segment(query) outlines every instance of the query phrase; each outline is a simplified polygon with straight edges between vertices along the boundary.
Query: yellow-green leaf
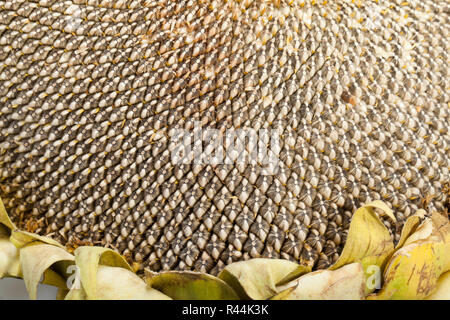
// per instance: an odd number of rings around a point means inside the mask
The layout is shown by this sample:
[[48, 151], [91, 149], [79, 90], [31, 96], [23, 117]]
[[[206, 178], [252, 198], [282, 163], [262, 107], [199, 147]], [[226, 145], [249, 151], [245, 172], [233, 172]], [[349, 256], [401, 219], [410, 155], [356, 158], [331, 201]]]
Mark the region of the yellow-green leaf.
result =
[[13, 224], [8, 215], [1, 199], [0, 197], [0, 225], [2, 224], [12, 230], [16, 229], [15, 225]]
[[322, 270], [313, 272], [306, 274], [291, 282], [285, 285], [280, 287], [281, 292], [272, 299], [277, 300], [360, 300], [365, 298], [365, 278], [364, 271], [360, 263], [353, 263], [332, 271], [330, 270]]
[[60, 288], [66, 288], [66, 280], [59, 274], [49, 268], [55, 263], [59, 261], [74, 261], [74, 257], [59, 247], [47, 244], [32, 244], [20, 249], [20, 263], [22, 267], [23, 278], [28, 292], [30, 296], [30, 299], [36, 299], [37, 291], [37, 287], [43, 274], [44, 276], [43, 283], [59, 287]]
[[[387, 228], [382, 222], [374, 210], [375, 208], [381, 210], [395, 222], [395, 217], [390, 209], [382, 201], [374, 201], [363, 206], [356, 211], [352, 219], [350, 226], [346, 243], [342, 252], [336, 263], [328, 269], [335, 270], [343, 266], [356, 262], [361, 262], [367, 279], [373, 276], [372, 270], [374, 267], [381, 271], [387, 260], [394, 250], [394, 246], [393, 241]], [[375, 287], [366, 286], [366, 293], [373, 291]]]
[[25, 231], [17, 230], [13, 230], [11, 233], [10, 240], [17, 248], [21, 248], [33, 242], [44, 243], [62, 248], [63, 250], [65, 246], [63, 246], [58, 242], [48, 237], [42, 236]]
[[422, 209], [417, 211], [414, 215], [410, 216], [406, 221], [402, 229], [401, 234], [399, 241], [396, 246], [396, 249], [401, 248], [405, 243], [408, 238], [417, 228], [421, 223], [425, 217], [426, 213], [425, 210]]
[[312, 269], [308, 266], [303, 266], [287, 260], [277, 259], [256, 258], [251, 260], [233, 263], [229, 265], [219, 274], [219, 278], [223, 280], [234, 289], [241, 299], [253, 299], [260, 300], [269, 298], [278, 293], [277, 286], [285, 283], [296, 278]]
[[170, 297], [177, 300], [235, 300], [239, 298], [232, 288], [230, 286], [220, 279], [211, 275], [194, 272], [182, 272], [175, 271], [171, 272], [165, 272], [147, 278], [147, 282], [151, 287], [156, 289]]
[[81, 282], [86, 294], [89, 299], [98, 299], [97, 282], [97, 273], [99, 265], [123, 268], [132, 271], [132, 269], [122, 256], [110, 249], [99, 247], [82, 246], [76, 249], [74, 253], [76, 264], [79, 269]]
[[129, 270], [121, 267], [113, 267], [102, 265], [98, 266], [97, 279], [97, 299], [106, 300], [170, 300], [170, 297], [147, 285], [145, 281]]
[[5, 234], [1, 235], [0, 233], [0, 279], [7, 276], [14, 277], [20, 277], [21, 273], [19, 258], [19, 251], [9, 240], [9, 236]]
[[450, 300], [450, 271], [440, 276], [436, 286], [436, 290], [429, 296], [425, 299], [430, 300]]
[[58, 288], [58, 290], [56, 296], [56, 300], [65, 300], [65, 298], [69, 292], [69, 290], [68, 289]]
[[72, 289], [65, 295], [64, 300], [86, 300], [87, 298], [85, 292], [82, 288], [80, 289], [74, 289], [76, 288]]
[[441, 275], [450, 269], [450, 223], [448, 218], [438, 213], [433, 213], [431, 217], [427, 217], [405, 241], [404, 246], [396, 251], [392, 256], [384, 273], [384, 277], [385, 283], [378, 295], [370, 297], [373, 299], [422, 299], [433, 293], [436, 289], [438, 280]]

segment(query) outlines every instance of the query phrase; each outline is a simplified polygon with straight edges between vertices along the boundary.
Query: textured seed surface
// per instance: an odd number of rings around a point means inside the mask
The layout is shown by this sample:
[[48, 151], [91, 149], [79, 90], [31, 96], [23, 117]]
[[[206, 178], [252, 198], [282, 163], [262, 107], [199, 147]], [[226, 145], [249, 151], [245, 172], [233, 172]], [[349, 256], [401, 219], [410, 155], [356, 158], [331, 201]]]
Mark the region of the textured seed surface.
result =
[[[450, 39], [449, 2], [432, 0], [416, 1], [250, 1], [175, 0], [153, 1], [121, 0], [25, 1], [0, 1], [0, 194], [13, 220], [23, 227], [66, 243], [91, 243], [113, 248], [152, 270], [182, 269], [217, 273], [225, 264], [254, 257], [286, 258], [324, 268], [336, 260], [344, 245], [352, 213], [364, 202], [379, 199], [389, 203], [400, 223], [421, 206], [421, 197], [428, 196], [430, 209], [442, 210], [447, 197], [442, 190], [449, 181], [449, 59]], [[261, 165], [212, 163], [174, 163], [172, 134], [177, 128], [193, 132], [201, 127], [226, 131], [241, 128], [278, 130], [281, 145], [270, 153], [278, 154], [279, 168], [275, 175], [261, 175]]]

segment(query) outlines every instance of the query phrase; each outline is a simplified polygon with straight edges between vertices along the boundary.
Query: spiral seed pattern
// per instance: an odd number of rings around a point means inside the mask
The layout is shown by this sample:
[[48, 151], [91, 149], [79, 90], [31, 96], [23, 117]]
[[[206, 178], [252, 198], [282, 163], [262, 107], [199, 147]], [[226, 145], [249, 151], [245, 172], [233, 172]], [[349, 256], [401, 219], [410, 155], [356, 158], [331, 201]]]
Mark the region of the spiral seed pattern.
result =
[[[450, 113], [449, 102], [450, 2], [429, 0], [391, 1], [310, 1], [118, 0], [9, 0], [0, 2], [0, 194], [12, 219], [22, 227], [30, 218], [37, 221], [36, 233], [48, 235], [66, 244], [77, 239], [113, 248], [150, 270], [193, 270], [216, 273], [231, 262], [258, 257], [285, 258], [324, 269], [336, 260], [343, 247], [353, 212], [366, 201], [381, 199], [390, 205], [400, 223], [419, 208], [423, 196], [430, 196], [430, 210], [442, 210], [447, 197], [443, 189], [449, 178]], [[200, 128], [214, 128], [221, 132], [244, 128], [276, 130], [280, 136], [278, 149], [268, 144], [270, 152], [277, 155], [279, 166], [275, 175], [262, 175], [260, 165], [232, 163], [173, 163], [171, 133], [180, 128], [192, 132]]]

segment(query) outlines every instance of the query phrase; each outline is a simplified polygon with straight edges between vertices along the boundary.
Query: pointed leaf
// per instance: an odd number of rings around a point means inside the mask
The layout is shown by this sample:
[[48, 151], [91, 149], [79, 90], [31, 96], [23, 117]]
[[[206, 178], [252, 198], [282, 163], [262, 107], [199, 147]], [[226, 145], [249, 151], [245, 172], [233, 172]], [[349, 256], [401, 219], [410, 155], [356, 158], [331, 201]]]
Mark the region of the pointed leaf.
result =
[[211, 275], [194, 272], [182, 272], [174, 271], [172, 272], [165, 272], [147, 278], [147, 283], [152, 287], [167, 295], [173, 299], [180, 300], [235, 300], [240, 299], [230, 286], [220, 279]]
[[55, 246], [65, 249], [65, 247], [63, 246], [58, 242], [49, 237], [43, 236], [42, 236], [25, 231], [17, 230], [11, 231], [11, 235], [10, 239], [13, 244], [18, 248], [22, 248], [31, 243], [36, 242], [44, 243]]
[[450, 271], [440, 276], [440, 277], [437, 283], [436, 290], [431, 295], [426, 298], [428, 300], [450, 300]]
[[84, 290], [82, 288], [80, 289], [71, 289], [66, 295], [64, 299], [65, 300], [87, 300], [87, 298]]
[[287, 260], [277, 259], [256, 258], [251, 260], [233, 263], [229, 265], [219, 274], [219, 278], [231, 286], [241, 299], [253, 299], [260, 300], [269, 298], [278, 293], [276, 286], [294, 279], [300, 275], [310, 271], [311, 267], [303, 266]]
[[168, 296], [149, 286], [144, 281], [131, 271], [124, 268], [101, 265], [98, 267], [97, 280], [97, 299], [108, 300], [172, 300]]
[[372, 299], [421, 299], [426, 297], [433, 293], [436, 289], [439, 277], [444, 273], [450, 270], [450, 223], [448, 218], [438, 213], [433, 213], [430, 218], [428, 216], [406, 240], [403, 247], [397, 250], [392, 256], [384, 273], [384, 277], [385, 283], [378, 295], [369, 297]]
[[365, 298], [365, 280], [364, 271], [360, 263], [353, 263], [332, 271], [328, 270], [323, 270], [312, 272], [302, 276], [295, 280], [279, 288], [281, 292], [272, 299], [277, 300], [360, 300]]
[[4, 234], [0, 236], [0, 279], [7, 276], [14, 277], [20, 277], [21, 273], [19, 258], [19, 251], [9, 240], [9, 236]]
[[[376, 208], [381, 210], [395, 222], [395, 218], [391, 210], [381, 201], [375, 201], [365, 205], [357, 210], [354, 215], [351, 222], [346, 243], [342, 252], [336, 263], [328, 269], [335, 270], [343, 266], [356, 262], [361, 262], [367, 279], [372, 278], [372, 268], [377, 266], [378, 270], [382, 270], [387, 260], [394, 250], [394, 246], [393, 241], [387, 228], [382, 222], [374, 210]], [[376, 288], [367, 286], [366, 293], [373, 291]]]
[[[97, 282], [96, 286], [97, 290], [97, 294], [96, 299], [107, 300], [170, 300], [170, 298], [162, 293], [150, 287], [140, 278], [132, 272], [125, 268], [105, 266], [99, 265], [97, 271]], [[65, 297], [65, 300], [87, 300], [88, 297], [83, 287], [79, 288], [74, 287], [69, 291]]]
[[66, 282], [64, 278], [50, 268], [53, 264], [59, 261], [74, 261], [74, 257], [59, 247], [47, 244], [35, 244], [33, 245], [28, 245], [20, 250], [20, 263], [22, 267], [23, 277], [26, 287], [31, 299], [33, 300], [37, 298], [37, 287], [41, 279], [42, 275], [44, 275], [43, 283], [56, 286], [62, 288], [66, 288]]
[[69, 292], [69, 290], [68, 289], [58, 288], [57, 294], [56, 296], [56, 300], [65, 300], [65, 298]]
[[406, 221], [403, 227], [401, 234], [400, 239], [396, 246], [396, 249], [401, 248], [405, 243], [405, 242], [408, 238], [417, 228], [421, 223], [424, 220], [426, 213], [423, 209], [417, 211], [414, 215], [410, 216]]
[[0, 225], [2, 224], [12, 230], [16, 229], [15, 225], [13, 224], [8, 215], [1, 199], [0, 197]]
[[78, 247], [75, 251], [75, 260], [80, 272], [80, 280], [88, 298], [91, 299], [97, 299], [98, 295], [97, 284], [97, 272], [100, 264], [108, 266], [124, 268], [132, 272], [132, 269], [123, 257], [116, 252], [110, 249], [99, 247], [82, 246], [84, 247]]

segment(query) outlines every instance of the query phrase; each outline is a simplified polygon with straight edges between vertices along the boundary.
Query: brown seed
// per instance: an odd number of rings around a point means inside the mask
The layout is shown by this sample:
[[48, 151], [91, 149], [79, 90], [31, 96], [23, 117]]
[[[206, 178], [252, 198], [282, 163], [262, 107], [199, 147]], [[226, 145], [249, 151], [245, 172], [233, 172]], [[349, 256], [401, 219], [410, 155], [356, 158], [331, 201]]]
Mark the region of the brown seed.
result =
[[346, 102], [346, 103], [350, 103], [352, 106], [356, 106], [356, 97], [348, 92], [349, 91], [344, 91], [341, 96], [342, 100]]

